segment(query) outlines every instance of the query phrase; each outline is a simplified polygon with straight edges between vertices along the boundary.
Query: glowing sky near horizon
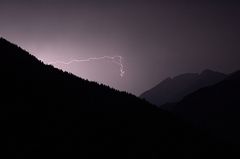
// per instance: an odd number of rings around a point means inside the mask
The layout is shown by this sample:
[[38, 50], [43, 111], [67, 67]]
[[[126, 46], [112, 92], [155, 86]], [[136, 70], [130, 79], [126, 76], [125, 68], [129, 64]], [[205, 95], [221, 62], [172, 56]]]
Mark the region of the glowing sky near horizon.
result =
[[207, 1], [169, 0], [71, 0], [0, 0], [0, 35], [25, 49], [38, 58], [47, 63], [55, 61], [61, 61], [65, 62], [77, 59], [84, 59], [107, 56], [112, 57], [118, 55], [124, 57], [123, 64], [125, 69], [125, 73], [123, 77], [120, 76], [119, 65], [115, 64], [110, 60], [91, 60], [87, 62], [72, 63], [68, 65], [55, 64], [55, 67], [68, 71], [80, 77], [97, 82], [106, 84], [117, 89], [138, 95], [147, 90], [153, 87], [165, 78], [187, 72], [200, 72], [207, 68], [226, 73], [232, 72], [240, 68], [240, 2], [231, 0], [209, 0]]
[[92, 57], [84, 59], [75, 59], [68, 61], [61, 61], [55, 60], [57, 61], [48, 62], [48, 64], [55, 65], [59, 64], [62, 65], [66, 65], [68, 66], [74, 63], [91, 62], [91, 61], [98, 62], [100, 60], [109, 60], [113, 63], [117, 64], [119, 67], [120, 73], [120, 77], [123, 77], [125, 72], [124, 69], [123, 60], [122, 62], [123, 58], [123, 57], [118, 55], [116, 56], [108, 56], [96, 57]]

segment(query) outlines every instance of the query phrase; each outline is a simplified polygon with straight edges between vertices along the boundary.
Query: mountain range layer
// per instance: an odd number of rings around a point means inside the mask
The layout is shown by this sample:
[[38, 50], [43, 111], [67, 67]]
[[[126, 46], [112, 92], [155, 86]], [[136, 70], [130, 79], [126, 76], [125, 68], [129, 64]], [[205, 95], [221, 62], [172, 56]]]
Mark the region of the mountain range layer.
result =
[[227, 75], [222, 73], [217, 72], [210, 70], [204, 70], [201, 74], [195, 73], [188, 73], [179, 75], [173, 78], [168, 78], [159, 83], [158, 85], [151, 89], [145, 92], [140, 95], [140, 98], [143, 98], [154, 104], [158, 106], [168, 103], [173, 103], [178, 102], [184, 98], [185, 96], [190, 94], [196, 91], [201, 88], [215, 84], [221, 81], [227, 77]]
[[195, 158], [227, 156], [232, 155], [233, 145], [216, 139], [210, 136], [206, 132], [195, 128], [174, 114], [160, 109], [153, 105], [130, 94], [124, 92], [120, 92], [109, 87], [85, 80], [71, 74], [55, 68], [50, 65], [46, 65], [24, 50], [2, 38], [0, 40], [0, 52], [2, 61], [0, 69], [1, 77], [1, 111], [0, 119], [2, 123], [2, 139], [1, 143], [3, 146], [2, 152], [6, 152], [16, 158], [80, 158], [171, 158], [175, 157], [186, 158]]

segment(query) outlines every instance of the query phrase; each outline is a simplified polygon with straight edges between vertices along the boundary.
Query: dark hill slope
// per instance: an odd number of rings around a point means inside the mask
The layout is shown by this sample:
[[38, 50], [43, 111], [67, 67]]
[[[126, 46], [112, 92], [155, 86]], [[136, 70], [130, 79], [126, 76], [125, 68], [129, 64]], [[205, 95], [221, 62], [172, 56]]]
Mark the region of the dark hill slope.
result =
[[[22, 101], [21, 98], [31, 97], [38, 98], [36, 99], [28, 98], [25, 102], [35, 101], [42, 102], [50, 102], [55, 101], [51, 104], [57, 104], [68, 103], [69, 105], [74, 104], [79, 104], [78, 108], [82, 111], [137, 111], [143, 111], [154, 109], [156, 109], [152, 106], [151, 106], [146, 102], [140, 100], [134, 96], [126, 93], [122, 93], [113, 89], [111, 89], [107, 86], [101, 86], [94, 82], [90, 82], [79, 78], [69, 73], [56, 69], [50, 65], [45, 65], [33, 56], [28, 53], [20, 48], [10, 43], [3, 39], [1, 39], [0, 42], [2, 60], [1, 65], [1, 73], [3, 73], [7, 76], [2, 76], [6, 82], [10, 83], [9, 79], [14, 82], [9, 85], [5, 85], [8, 90], [12, 89], [15, 91], [11, 92], [18, 98], [19, 102]], [[123, 98], [124, 100], [120, 100]]]
[[145, 99], [154, 104], [159, 106], [168, 103], [173, 103], [178, 102], [181, 100], [187, 95], [194, 92], [203, 87], [209, 86], [217, 83], [223, 80], [226, 76], [225, 74], [209, 70], [206, 70], [199, 74], [195, 73], [188, 73], [177, 76], [173, 78], [168, 78], [153, 88], [143, 93], [140, 97]]
[[45, 65], [27, 52], [3, 39], [0, 39], [0, 47], [1, 65], [0, 69], [1, 79], [1, 101], [0, 113], [2, 138], [1, 143], [5, 149], [1, 149], [16, 158], [94, 158], [171, 158], [175, 157], [194, 158], [201, 158], [207, 155], [211, 155], [216, 156], [227, 150], [225, 146], [217, 143], [201, 133], [197, 132], [193, 129], [170, 114], [160, 110], [146, 102], [141, 100], [134, 96], [129, 94], [117, 91], [106, 86], [84, 80], [48, 65]]
[[240, 125], [239, 127], [240, 119], [240, 71], [239, 71], [232, 74], [223, 81], [215, 85], [203, 88], [187, 96], [180, 102], [174, 105], [164, 106], [167, 107], [171, 107], [171, 110], [176, 113], [180, 116], [192, 122], [195, 126], [206, 129], [212, 133], [212, 135], [217, 136], [225, 140], [230, 141], [236, 144], [240, 144]]

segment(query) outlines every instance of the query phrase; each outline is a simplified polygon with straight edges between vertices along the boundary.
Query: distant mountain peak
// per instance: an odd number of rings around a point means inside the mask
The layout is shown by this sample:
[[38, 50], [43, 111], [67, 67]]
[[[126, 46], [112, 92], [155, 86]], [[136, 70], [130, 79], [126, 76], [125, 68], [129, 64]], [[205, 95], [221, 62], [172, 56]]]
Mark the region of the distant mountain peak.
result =
[[181, 79], [192, 78], [198, 76], [198, 74], [196, 73], [183, 73], [185, 74], [181, 74], [174, 77], [173, 80], [177, 80]]
[[207, 75], [220, 74], [224, 75], [225, 74], [215, 71], [214, 71], [210, 69], [206, 69], [204, 70], [199, 74], [202, 75]]
[[208, 69], [203, 70], [200, 74], [204, 74], [215, 73], [215, 71]]
[[172, 103], [180, 101], [185, 96], [203, 87], [209, 86], [221, 81], [222, 80], [226, 78], [226, 75], [222, 73], [210, 70], [211, 69], [206, 69], [199, 74], [197, 73], [186, 73], [178, 75], [172, 78], [167, 78], [151, 89], [143, 93], [140, 97], [145, 99], [154, 104], [159, 106], [163, 104], [170, 103]]
[[171, 77], [169, 77], [165, 79], [160, 83], [164, 83], [169, 82], [173, 80]]

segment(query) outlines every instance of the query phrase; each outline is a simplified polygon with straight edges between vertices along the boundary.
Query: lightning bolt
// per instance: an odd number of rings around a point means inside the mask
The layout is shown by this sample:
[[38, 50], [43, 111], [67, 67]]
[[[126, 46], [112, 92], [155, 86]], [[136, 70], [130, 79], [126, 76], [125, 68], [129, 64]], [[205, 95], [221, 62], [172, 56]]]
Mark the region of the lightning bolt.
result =
[[123, 57], [121, 56], [104, 56], [100, 57], [93, 57], [85, 59], [76, 59], [69, 61], [65, 62], [63, 61], [59, 61], [49, 62], [48, 64], [52, 65], [56, 64], [71, 65], [73, 63], [84, 62], [88, 62], [98, 60], [102, 60], [106, 59], [110, 60], [114, 63], [118, 65], [119, 65], [120, 72], [120, 76], [123, 77], [125, 72], [124, 70], [123, 61], [122, 63]]

